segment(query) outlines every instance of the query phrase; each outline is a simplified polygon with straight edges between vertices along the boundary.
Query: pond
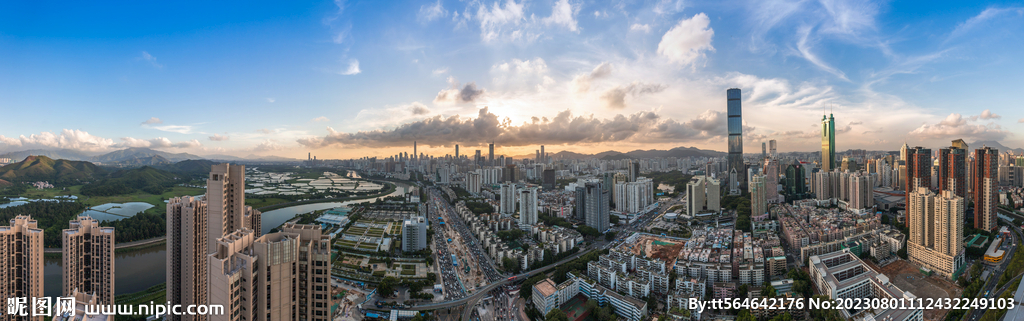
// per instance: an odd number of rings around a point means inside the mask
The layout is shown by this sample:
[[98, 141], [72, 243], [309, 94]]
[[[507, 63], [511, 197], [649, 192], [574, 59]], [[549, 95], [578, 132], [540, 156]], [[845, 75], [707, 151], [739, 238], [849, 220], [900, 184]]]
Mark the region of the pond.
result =
[[[131, 293], [141, 291], [158, 284], [166, 282], [166, 255], [165, 244], [153, 247], [115, 254], [115, 295]], [[62, 296], [62, 259], [58, 257], [45, 257], [44, 262], [44, 295], [53, 297]]]
[[115, 221], [131, 217], [148, 209], [154, 207], [152, 204], [141, 202], [130, 202], [126, 203], [107, 203], [87, 209], [82, 215], [90, 216], [98, 221]]

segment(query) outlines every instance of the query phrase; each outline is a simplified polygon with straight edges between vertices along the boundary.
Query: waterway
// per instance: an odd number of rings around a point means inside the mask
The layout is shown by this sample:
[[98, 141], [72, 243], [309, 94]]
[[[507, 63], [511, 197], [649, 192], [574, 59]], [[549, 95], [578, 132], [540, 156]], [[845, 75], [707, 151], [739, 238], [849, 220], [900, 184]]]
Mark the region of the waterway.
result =
[[[115, 254], [115, 294], [126, 294], [141, 291], [158, 284], [165, 282], [166, 260], [166, 252], [164, 244], [143, 249]], [[53, 297], [60, 296], [62, 291], [62, 259], [58, 257], [45, 257], [44, 262], [44, 295]]]
[[[115, 254], [115, 294], [125, 294], [141, 291], [158, 284], [166, 282], [166, 250], [165, 245], [160, 245], [143, 249], [124, 252]], [[271, 229], [280, 225], [299, 214], [359, 203], [376, 201], [379, 197], [375, 198], [342, 202], [318, 203], [293, 206], [266, 212], [262, 214], [262, 230], [264, 234]], [[58, 257], [54, 258], [44, 258], [44, 295], [54, 297], [60, 296], [62, 291], [62, 259]], [[383, 197], [403, 195], [412, 188], [408, 184], [396, 183], [396, 191]]]

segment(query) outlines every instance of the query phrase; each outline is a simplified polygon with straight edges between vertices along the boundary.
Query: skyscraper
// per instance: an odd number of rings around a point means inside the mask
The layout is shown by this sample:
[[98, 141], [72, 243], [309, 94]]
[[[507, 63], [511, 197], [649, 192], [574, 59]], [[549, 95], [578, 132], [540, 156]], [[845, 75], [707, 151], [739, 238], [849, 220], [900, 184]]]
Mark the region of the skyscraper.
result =
[[76, 289], [81, 292], [95, 295], [101, 304], [114, 304], [114, 275], [115, 271], [114, 260], [115, 231], [113, 227], [100, 227], [98, 222], [89, 216], [80, 216], [69, 222], [69, 228], [62, 231], [62, 293], [66, 296], [72, 296]]
[[746, 169], [744, 165], [742, 139], [742, 119], [741, 96], [741, 90], [737, 88], [727, 89], [728, 140], [728, 167], [727, 172], [737, 172], [735, 181], [729, 182], [730, 190], [746, 190]]
[[992, 230], [996, 228], [996, 210], [998, 199], [997, 189], [998, 183], [998, 176], [997, 178], [999, 151], [988, 146], [975, 150], [973, 171], [971, 179], [974, 201], [974, 227], [979, 229]]
[[489, 165], [495, 166], [494, 144], [493, 142], [489, 144], [489, 154], [488, 159]]
[[917, 186], [913, 191], [907, 194], [910, 200], [907, 206], [907, 212], [911, 219], [909, 226], [910, 236], [908, 243], [908, 254], [910, 261], [921, 266], [929, 269], [946, 278], [952, 278], [953, 274], [964, 264], [963, 228], [964, 210], [967, 204], [963, 198], [955, 195], [952, 191], [946, 190], [937, 195], [924, 186]]
[[766, 196], [765, 175], [753, 175], [752, 179], [750, 195], [751, 201], [750, 207], [751, 209], [751, 216], [758, 216], [767, 213], [767, 203]]
[[516, 185], [511, 182], [507, 181], [500, 185], [500, 204], [499, 209], [501, 214], [505, 216], [510, 216], [514, 214], [516, 208], [515, 203], [516, 197], [515, 193], [516, 189]]
[[[10, 220], [10, 226], [0, 226], [0, 256], [3, 260], [3, 270], [0, 274], [0, 297], [7, 298], [27, 298], [30, 305], [33, 297], [44, 297], [44, 264], [43, 255], [44, 247], [43, 243], [44, 231], [37, 227], [37, 221], [28, 216], [20, 215]], [[11, 314], [2, 314], [0, 319], [7, 320], [23, 320], [28, 318], [21, 317]], [[44, 318], [40, 316], [31, 318], [28, 320], [40, 321]]]
[[770, 140], [769, 143], [769, 156], [772, 158], [778, 158], [777, 148], [777, 144], [776, 140]]
[[939, 167], [937, 172], [938, 176], [938, 187], [939, 191], [946, 190], [952, 191], [955, 195], [967, 199], [966, 160], [967, 150], [953, 146], [945, 148], [939, 150]]
[[423, 216], [404, 220], [402, 227], [402, 251], [411, 252], [422, 250], [427, 247], [427, 222]]
[[541, 163], [545, 163], [547, 162], [547, 158], [544, 145], [541, 145], [540, 148], [540, 154], [541, 158], [540, 161]]
[[458, 160], [459, 158], [459, 146], [457, 143], [455, 146], [455, 159]]
[[[166, 283], [166, 300], [172, 304], [189, 305], [205, 304], [208, 302], [207, 269], [206, 257], [209, 250], [208, 241], [209, 228], [207, 203], [188, 196], [169, 199], [167, 206], [166, 215], [167, 256]], [[190, 316], [168, 315], [169, 320], [202, 320], [205, 316]]]
[[769, 203], [778, 203], [778, 195], [779, 167], [777, 159], [770, 157], [764, 160], [763, 179], [765, 197], [765, 201]]
[[210, 225], [207, 243], [209, 248], [208, 253], [216, 251], [216, 239], [242, 228], [248, 228], [254, 231], [257, 237], [261, 234], [261, 225], [260, 212], [244, 204], [245, 200], [245, 165], [213, 164], [207, 183], [207, 192], [204, 200], [208, 204]]
[[596, 183], [585, 183], [585, 195], [584, 208], [586, 225], [595, 229], [599, 232], [603, 233], [609, 228], [609, 217], [610, 213], [609, 198], [610, 193], [606, 190], [602, 188], [602, 184]]
[[823, 115], [821, 130], [822, 137], [821, 146], [821, 168], [823, 172], [827, 172], [832, 171], [835, 167], [836, 162], [835, 153], [835, 121], [833, 116], [831, 113], [827, 118]]
[[[919, 187], [929, 188], [931, 184], [931, 169], [932, 165], [931, 150], [921, 147], [915, 147], [907, 150], [906, 160], [905, 185], [904, 191], [906, 192], [905, 201], [906, 207], [909, 208], [911, 200], [911, 194]], [[911, 226], [911, 216], [909, 213], [905, 215], [907, 226]]]
[[636, 181], [640, 175], [640, 169], [639, 162], [630, 161], [628, 167], [629, 165], [628, 172], [629, 182], [636, 182]]
[[413, 158], [417, 158], [418, 157], [417, 148], [417, 143], [418, 142], [414, 141], [414, 149]]
[[538, 208], [538, 202], [537, 187], [533, 186], [527, 186], [519, 191], [519, 209], [520, 213], [519, 222], [520, 226], [531, 226], [537, 224]]

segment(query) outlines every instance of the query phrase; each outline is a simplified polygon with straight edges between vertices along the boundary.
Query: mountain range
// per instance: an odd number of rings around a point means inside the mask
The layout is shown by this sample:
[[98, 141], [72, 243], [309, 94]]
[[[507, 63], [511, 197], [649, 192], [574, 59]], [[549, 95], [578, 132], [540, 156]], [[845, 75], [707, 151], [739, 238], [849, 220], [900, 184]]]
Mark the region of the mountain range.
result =
[[[587, 154], [568, 151], [561, 151], [554, 153], [549, 153], [549, 157], [553, 159], [578, 159], [595, 158], [603, 160], [635, 159], [644, 158], [671, 157], [722, 157], [728, 153], [711, 150], [705, 150], [692, 147], [677, 147], [669, 150], [658, 150], [654, 149], [648, 150], [636, 150], [623, 153], [618, 151], [606, 151], [593, 154]], [[512, 156], [516, 159], [531, 159], [537, 156], [535, 155], [522, 155]]]
[[75, 181], [86, 181], [91, 180], [96, 176], [107, 173], [104, 169], [90, 162], [84, 161], [74, 161], [61, 159], [55, 160], [45, 156], [28, 156], [21, 162], [9, 164], [0, 168], [0, 179], [11, 182], [48, 181], [52, 183], [65, 183]]
[[204, 159], [234, 161], [251, 161], [280, 162], [299, 161], [299, 159], [271, 156], [265, 156], [249, 155], [245, 157], [238, 157], [226, 155], [212, 155], [202, 156], [186, 153], [172, 153], [146, 148], [128, 148], [119, 150], [103, 154], [91, 154], [69, 149], [44, 150], [38, 149], [4, 153], [0, 154], [0, 158], [9, 158], [16, 162], [31, 156], [44, 156], [51, 159], [59, 159], [71, 161], [84, 161], [97, 163], [103, 165], [110, 165], [124, 167], [154, 166], [167, 165], [187, 160], [199, 160]]

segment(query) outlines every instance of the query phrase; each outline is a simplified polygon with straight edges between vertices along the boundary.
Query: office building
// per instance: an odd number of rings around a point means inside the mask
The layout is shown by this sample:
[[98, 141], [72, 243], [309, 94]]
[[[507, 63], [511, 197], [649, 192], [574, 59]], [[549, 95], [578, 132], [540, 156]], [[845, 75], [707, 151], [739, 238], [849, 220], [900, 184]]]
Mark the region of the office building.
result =
[[540, 148], [540, 157], [539, 162], [544, 163], [546, 163], [547, 156], [546, 154], [544, 145], [541, 145]]
[[[932, 163], [931, 150], [920, 147], [915, 147], [906, 150], [906, 170], [904, 174], [904, 179], [905, 185], [904, 189], [905, 193], [905, 201], [906, 207], [910, 207], [911, 195], [919, 187], [930, 188]], [[911, 226], [910, 216], [908, 211], [905, 217], [908, 226]]]
[[510, 216], [514, 214], [516, 210], [516, 185], [510, 182], [506, 182], [500, 185], [499, 195], [500, 199], [499, 210], [502, 215], [506, 216]]
[[556, 185], [556, 177], [554, 169], [544, 169], [542, 173], [542, 182], [544, 190], [554, 190]]
[[459, 159], [459, 146], [457, 143], [455, 146], [455, 154], [454, 159], [457, 160]]
[[735, 171], [736, 175], [735, 180], [729, 182], [730, 191], [740, 191], [746, 189], [746, 170], [743, 158], [742, 133], [742, 119], [741, 96], [741, 90], [737, 88], [732, 88], [727, 90], [727, 112], [728, 118], [727, 122], [728, 132], [728, 165], [727, 172], [731, 173]]
[[835, 149], [836, 151], [835, 142], [835, 121], [833, 116], [831, 113], [827, 118], [823, 115], [821, 126], [821, 132], [822, 136], [821, 141], [821, 168], [822, 172], [831, 172], [835, 167], [836, 162]]
[[998, 205], [998, 180], [997, 175], [999, 154], [998, 150], [988, 147], [983, 147], [975, 151], [973, 162], [973, 171], [971, 177], [974, 207], [974, 227], [990, 231], [995, 229], [997, 225], [997, 220], [996, 209]]
[[[0, 257], [5, 261], [3, 273], [0, 273], [0, 297], [7, 298], [28, 298], [28, 304], [31, 304], [32, 297], [44, 297], [44, 263], [43, 259], [44, 243], [44, 230], [37, 228], [37, 221], [28, 216], [20, 215], [10, 220], [10, 226], [0, 226]], [[0, 320], [26, 320], [41, 321], [43, 317], [22, 318], [11, 314], [0, 315]]]
[[770, 140], [769, 143], [769, 157], [774, 159], [778, 159], [777, 145], [777, 141], [775, 140]]
[[489, 144], [489, 150], [488, 159], [489, 165], [493, 166], [497, 165], [495, 164], [494, 145], [494, 144], [493, 142]]
[[99, 222], [89, 216], [80, 216], [69, 222], [69, 228], [62, 231], [62, 293], [66, 296], [72, 296], [77, 291], [94, 295], [98, 301], [104, 304], [114, 304], [114, 289], [115, 257], [114, 253], [115, 243], [115, 232], [113, 227], [100, 227]]
[[967, 193], [966, 162], [967, 150], [953, 146], [945, 148], [939, 150], [938, 159], [937, 180], [938, 190], [942, 191], [947, 190], [952, 191], [955, 195], [967, 199]]
[[779, 167], [778, 160], [770, 156], [769, 158], [765, 159], [763, 163], [764, 164], [763, 171], [765, 177], [763, 177], [765, 194], [765, 200], [769, 203], [778, 203], [778, 197]]
[[764, 159], [768, 157], [767, 154], [767, 144], [766, 142], [762, 142], [762, 159]]
[[767, 213], [767, 204], [765, 186], [765, 175], [752, 175], [753, 180], [751, 184], [750, 196], [751, 200], [750, 206], [751, 210], [751, 216], [758, 216]]
[[911, 221], [909, 225], [910, 237], [908, 244], [908, 254], [910, 261], [934, 272], [946, 278], [952, 278], [955, 272], [964, 264], [963, 228], [964, 213], [966, 205], [965, 199], [956, 195], [951, 191], [945, 190], [936, 195], [926, 187], [920, 186], [909, 194], [910, 201], [907, 205], [907, 211]]
[[245, 204], [245, 169], [244, 165], [233, 165], [224, 163], [213, 165], [207, 181], [207, 192], [204, 199], [208, 206], [209, 232], [207, 236], [208, 252], [216, 251], [216, 239], [224, 235], [243, 228], [248, 228], [255, 231], [257, 238], [260, 234], [261, 226], [260, 212]]
[[481, 190], [482, 180], [481, 175], [476, 172], [471, 172], [466, 174], [466, 188], [468, 192], [474, 195], [479, 195]]
[[217, 239], [217, 251], [209, 256], [209, 302], [233, 302], [223, 315], [209, 315], [210, 320], [300, 320], [323, 321], [330, 320], [330, 238], [321, 233], [320, 226], [286, 223], [279, 232], [268, 234], [257, 238], [254, 231], [245, 227]]
[[788, 196], [787, 200], [793, 200], [804, 199], [808, 193], [807, 188], [805, 172], [802, 165], [798, 161], [787, 166], [785, 172], [786, 179], [785, 180], [785, 191]]
[[538, 195], [536, 186], [527, 186], [519, 191], [519, 207], [520, 213], [519, 222], [520, 226], [531, 226], [537, 224], [538, 208]]
[[[207, 237], [209, 228], [207, 203], [188, 196], [169, 199], [167, 206], [166, 215], [166, 233], [167, 239], [166, 264], [166, 300], [172, 304], [189, 305], [207, 304], [208, 300], [207, 283], [207, 267], [206, 259], [208, 250]], [[186, 316], [168, 315], [169, 320], [202, 320], [204, 316]]]
[[[629, 182], [635, 182], [640, 176], [640, 166], [639, 162], [630, 161], [628, 164], [628, 174]], [[611, 188], [611, 186], [606, 186], [606, 188]]]
[[418, 251], [427, 247], [427, 222], [424, 217], [417, 217], [404, 220], [402, 227], [402, 250], [408, 252]]
[[583, 209], [585, 217], [585, 221], [586, 225], [594, 228], [603, 234], [608, 228], [610, 223], [609, 218], [610, 213], [609, 198], [610, 193], [602, 188], [601, 184], [597, 183], [587, 183], [584, 187], [584, 196]]
[[[889, 300], [913, 300], [918, 298], [911, 293], [900, 289], [895, 284], [891, 283], [886, 275], [878, 273], [848, 249], [821, 255], [817, 255], [809, 257], [811, 279], [819, 293], [826, 296], [830, 299], [856, 299], [854, 298]], [[902, 321], [918, 321], [923, 320], [923, 310], [919, 308], [915, 309], [898, 309], [892, 307], [885, 309], [873, 309], [873, 320]], [[839, 309], [842, 318], [849, 320], [863, 318], [866, 309], [855, 310], [849, 309]]]

